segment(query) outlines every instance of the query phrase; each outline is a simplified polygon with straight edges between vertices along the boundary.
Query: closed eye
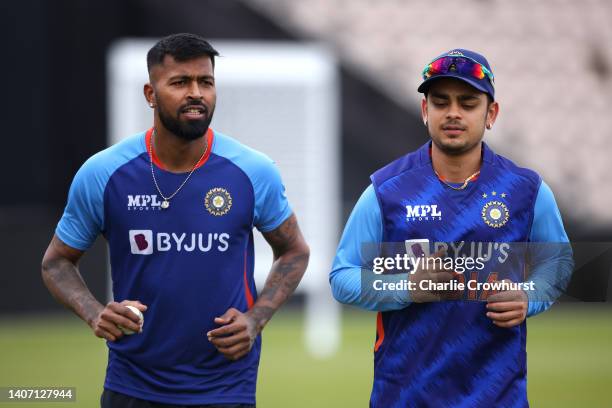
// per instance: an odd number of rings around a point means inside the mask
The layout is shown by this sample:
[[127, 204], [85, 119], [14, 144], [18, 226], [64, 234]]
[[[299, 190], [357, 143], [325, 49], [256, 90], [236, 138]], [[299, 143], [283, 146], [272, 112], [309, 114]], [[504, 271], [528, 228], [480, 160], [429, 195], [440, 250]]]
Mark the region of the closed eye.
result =
[[204, 77], [206, 78], [202, 78], [199, 80], [200, 84], [203, 84], [209, 87], [215, 86], [214, 85], [214, 79], [210, 77]]

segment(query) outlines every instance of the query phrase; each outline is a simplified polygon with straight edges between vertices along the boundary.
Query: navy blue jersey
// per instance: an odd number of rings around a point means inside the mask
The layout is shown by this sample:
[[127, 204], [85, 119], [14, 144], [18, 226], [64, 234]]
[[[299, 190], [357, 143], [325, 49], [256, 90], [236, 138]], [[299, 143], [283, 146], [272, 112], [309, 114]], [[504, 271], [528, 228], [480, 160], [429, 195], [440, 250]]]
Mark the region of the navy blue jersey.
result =
[[[456, 301], [419, 304], [412, 304], [403, 310], [382, 312], [376, 348], [374, 385], [371, 400], [373, 406], [387, 407], [430, 406], [442, 407], [471, 406], [490, 406], [519, 407], [526, 406], [526, 322], [510, 329], [496, 327], [486, 316], [485, 303]], [[540, 177], [532, 171], [517, 167], [508, 160], [496, 155], [484, 144], [481, 172], [477, 181], [463, 190], [449, 189], [434, 173], [427, 144], [414, 153], [406, 156], [376, 172], [371, 178], [380, 204], [383, 220], [383, 242], [401, 242], [409, 239], [426, 238], [434, 242], [528, 242]], [[436, 215], [408, 217], [406, 209], [421, 205], [436, 206]], [[504, 215], [494, 220], [484, 211], [495, 204]]]
[[[82, 250], [89, 248], [99, 234], [103, 234], [109, 245], [114, 300], [138, 300], [147, 305], [143, 333], [124, 337], [116, 342], [107, 342], [109, 354], [105, 388], [135, 397], [160, 403], [191, 404], [255, 403], [256, 382], [261, 343], [259, 337], [247, 356], [233, 362], [221, 355], [207, 339], [206, 333], [215, 328], [214, 319], [232, 307], [244, 312], [255, 302], [253, 226], [264, 232], [276, 229], [291, 213], [278, 171], [270, 159], [222, 134], [209, 130], [207, 134], [210, 149], [186, 184], [171, 201], [168, 209], [161, 209], [161, 199], [152, 181], [149, 152], [151, 130], [129, 138], [93, 156], [81, 167], [72, 184], [67, 206], [56, 230], [57, 237], [70, 246]], [[185, 179], [187, 173], [177, 174], [166, 171], [154, 156], [155, 170], [160, 189], [168, 197]]]
[[[339, 246], [330, 279], [335, 298], [343, 302], [378, 311], [374, 363], [374, 381], [371, 399], [372, 407], [487, 407], [491, 406], [518, 407], [528, 406], [526, 391], [526, 322], [510, 329], [497, 327], [487, 318], [486, 302], [452, 301], [412, 304], [406, 291], [394, 291], [390, 300], [364, 293], [360, 283], [361, 271], [370, 260], [363, 258], [362, 244], [372, 242], [403, 242], [413, 239], [424, 239], [438, 243], [455, 243], [566, 242], [567, 238], [551, 191], [533, 171], [518, 167], [510, 161], [494, 153], [483, 143], [482, 163], [480, 177], [462, 190], [451, 189], [438, 178], [433, 170], [429, 143], [418, 150], [399, 159], [376, 172], [372, 177], [372, 185], [364, 192], [348, 221]], [[516, 282], [524, 280], [524, 265], [517, 256], [507, 268], [513, 275], [502, 276]], [[529, 316], [545, 310], [552, 302], [529, 302]], [[498, 279], [486, 268], [470, 278], [482, 282]], [[472, 300], [484, 300], [485, 293], [465, 291], [464, 296], [477, 296]], [[571, 273], [571, 258], [568, 271], [563, 273]]]

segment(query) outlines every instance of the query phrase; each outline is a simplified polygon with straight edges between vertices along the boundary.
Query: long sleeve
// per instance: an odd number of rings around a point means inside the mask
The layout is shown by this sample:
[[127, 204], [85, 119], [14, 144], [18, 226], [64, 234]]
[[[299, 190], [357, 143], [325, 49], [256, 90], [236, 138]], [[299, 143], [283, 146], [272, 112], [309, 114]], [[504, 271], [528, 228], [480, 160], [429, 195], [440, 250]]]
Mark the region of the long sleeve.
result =
[[[362, 285], [362, 268], [368, 268], [372, 263], [375, 251], [363, 251], [364, 245], [371, 247], [381, 244], [383, 231], [380, 207], [372, 185], [370, 185], [362, 194], [355, 206], [347, 222], [339, 244], [330, 275], [330, 282], [334, 298], [342, 303], [353, 305], [364, 309], [381, 311], [401, 309], [410, 304], [409, 297], [407, 291], [375, 291], [372, 286]], [[385, 282], [398, 282], [407, 278], [406, 274], [385, 275]]]
[[572, 252], [554, 196], [550, 188], [546, 183], [542, 182], [537, 195], [534, 212], [534, 217], [529, 242], [534, 243], [532, 253], [532, 272], [529, 279], [534, 282], [536, 290], [527, 293], [530, 300], [528, 308], [528, 316], [532, 316], [547, 310], [568, 284], [573, 268]]

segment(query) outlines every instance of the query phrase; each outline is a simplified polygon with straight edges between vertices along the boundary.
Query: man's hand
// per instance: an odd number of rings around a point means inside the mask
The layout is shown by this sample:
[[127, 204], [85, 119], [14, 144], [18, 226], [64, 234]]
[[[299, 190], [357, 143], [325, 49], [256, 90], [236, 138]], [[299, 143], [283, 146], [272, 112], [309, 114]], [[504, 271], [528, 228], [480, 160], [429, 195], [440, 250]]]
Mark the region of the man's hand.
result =
[[[510, 328], [519, 325], [526, 319], [528, 307], [528, 299], [526, 293], [521, 290], [499, 292], [487, 298], [487, 311], [486, 316], [492, 320], [493, 324], [499, 327]], [[504, 279], [505, 282], [511, 282], [510, 280]]]
[[259, 333], [254, 318], [248, 313], [242, 313], [238, 310], [234, 308], [230, 308], [220, 317], [214, 319], [215, 323], [222, 326], [207, 333], [208, 339], [217, 349], [222, 355], [231, 360], [236, 360], [248, 354], [252, 347]]
[[446, 253], [446, 249], [442, 249], [428, 257], [422, 259], [423, 263], [420, 263], [415, 272], [409, 274], [409, 281], [414, 283], [416, 288], [410, 291], [410, 300], [416, 303], [433, 302], [437, 301], [455, 299], [458, 293], [451, 291], [444, 291], [424, 290], [420, 289], [420, 282], [425, 280], [425, 284], [434, 283], [443, 283], [453, 281], [453, 271], [449, 271], [435, 267], [440, 262], [433, 262], [434, 268], [426, 268], [427, 262], [427, 258], [433, 259], [442, 258]]
[[293, 292], [299, 283], [305, 271], [309, 257], [309, 249], [299, 229], [295, 215], [291, 215], [282, 224], [271, 231], [262, 234], [273, 250], [274, 261], [266, 282], [255, 303], [249, 306], [250, 311], [243, 313], [233, 308], [228, 309], [221, 317], [214, 318], [214, 322], [222, 326], [207, 333], [208, 339], [217, 349], [221, 353], [230, 360], [236, 360], [246, 355], [251, 349], [258, 335], [263, 329], [274, 313], [287, 299]]
[[141, 322], [138, 316], [128, 309], [126, 306], [134, 306], [142, 312], [147, 311], [147, 306], [137, 301], [125, 300], [120, 303], [114, 302], [110, 302], [100, 310], [96, 318], [92, 321], [90, 325], [94, 333], [98, 337], [103, 338], [109, 341], [115, 341], [123, 337], [124, 333], [117, 327], [120, 326], [138, 333], [142, 330]]

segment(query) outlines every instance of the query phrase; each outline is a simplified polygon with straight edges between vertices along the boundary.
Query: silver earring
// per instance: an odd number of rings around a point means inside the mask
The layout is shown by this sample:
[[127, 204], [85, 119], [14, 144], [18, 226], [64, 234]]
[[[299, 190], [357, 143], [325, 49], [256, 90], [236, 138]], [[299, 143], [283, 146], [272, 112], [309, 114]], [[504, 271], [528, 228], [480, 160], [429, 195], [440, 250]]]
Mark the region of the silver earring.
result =
[[154, 106], [155, 105], [151, 102], [150, 101], [149, 105], [152, 109]]
[[489, 131], [492, 127], [493, 126], [489, 123], [488, 124], [487, 122], [486, 127]]
[[427, 128], [428, 124], [427, 120], [424, 120], [424, 124]]

